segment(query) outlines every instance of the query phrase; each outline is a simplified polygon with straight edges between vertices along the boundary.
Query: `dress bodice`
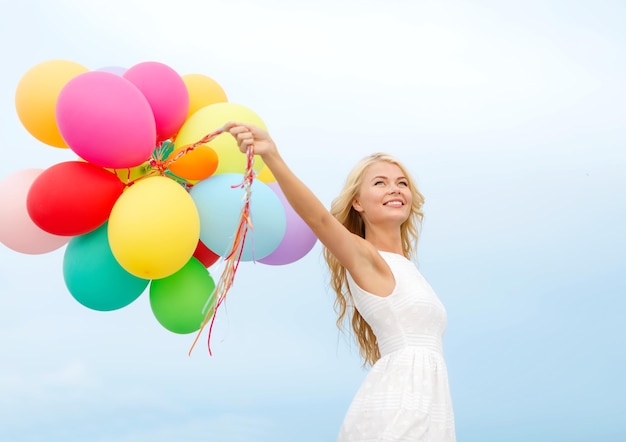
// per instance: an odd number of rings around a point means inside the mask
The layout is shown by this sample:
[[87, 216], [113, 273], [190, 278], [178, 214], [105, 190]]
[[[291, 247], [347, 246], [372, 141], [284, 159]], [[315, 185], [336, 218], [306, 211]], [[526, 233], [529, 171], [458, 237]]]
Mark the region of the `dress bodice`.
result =
[[390, 295], [383, 297], [372, 294], [359, 287], [349, 273], [347, 274], [348, 282], [356, 308], [370, 326], [377, 339], [381, 357], [405, 347], [423, 347], [442, 353], [442, 341], [447, 322], [447, 317], [445, 309], [432, 288], [412, 261], [399, 254], [381, 251], [380, 253], [389, 266], [395, 279], [395, 287]]

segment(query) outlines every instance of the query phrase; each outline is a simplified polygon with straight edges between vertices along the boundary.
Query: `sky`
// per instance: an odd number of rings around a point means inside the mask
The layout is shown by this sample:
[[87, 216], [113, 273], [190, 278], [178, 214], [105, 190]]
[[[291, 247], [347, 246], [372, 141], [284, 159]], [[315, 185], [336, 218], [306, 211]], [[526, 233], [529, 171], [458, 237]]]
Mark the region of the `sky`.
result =
[[[0, 135], [1, 144], [0, 179], [25, 168], [44, 168], [73, 159], [72, 152], [40, 143], [19, 123], [14, 104], [16, 86], [28, 69], [52, 58], [74, 61], [94, 70], [112, 65], [127, 68], [144, 61], [160, 61], [182, 74], [202, 73], [218, 81], [231, 101], [251, 108], [263, 119], [290, 166], [328, 206], [355, 161], [373, 151], [389, 151], [409, 167], [426, 199], [424, 221], [417, 264], [448, 309], [448, 327], [444, 342], [459, 441], [614, 442], [626, 440], [625, 321], [626, 236], [623, 232], [626, 183], [626, 5], [620, 1], [351, 1], [124, 1], [26, 0], [1, 6]], [[349, 335], [339, 334], [319, 243], [304, 258], [283, 267], [243, 262], [214, 326], [211, 357], [203, 341], [187, 356], [194, 335], [178, 335], [163, 328], [153, 316], [146, 293], [120, 311], [100, 312], [83, 307], [68, 293], [62, 276], [63, 248], [41, 255], [22, 254], [0, 246], [0, 441], [125, 441], [318, 442], [334, 440], [350, 401], [367, 372]]]

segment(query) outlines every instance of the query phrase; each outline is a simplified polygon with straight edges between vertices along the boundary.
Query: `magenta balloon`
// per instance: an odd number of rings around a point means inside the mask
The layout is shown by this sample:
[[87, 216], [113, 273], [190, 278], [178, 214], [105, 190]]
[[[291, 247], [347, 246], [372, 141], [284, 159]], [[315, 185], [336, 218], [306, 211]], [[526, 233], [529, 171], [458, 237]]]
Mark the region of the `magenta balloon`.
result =
[[188, 113], [190, 100], [188, 90], [182, 78], [175, 70], [164, 64], [157, 62], [145, 62], [132, 66], [122, 75], [137, 87], [147, 99], [151, 107], [156, 124], [157, 140], [161, 141], [175, 136], [185, 121]]
[[285, 210], [286, 218], [286, 228], [284, 236], [278, 247], [271, 253], [267, 256], [257, 261], [261, 263], [271, 265], [285, 265], [296, 261], [302, 258], [312, 249], [318, 239], [309, 227], [295, 211], [288, 202], [277, 182], [266, 183], [278, 196]]
[[141, 91], [125, 78], [109, 72], [92, 71], [78, 75], [68, 82], [59, 94], [56, 110], [57, 123], [61, 134], [69, 147], [81, 158], [96, 165], [107, 168], [128, 168], [138, 166], [150, 158], [156, 143], [156, 128], [150, 105]]
[[31, 185], [34, 181], [43, 171], [42, 169], [25, 169], [8, 176], [0, 181], [0, 242], [15, 251], [27, 254], [41, 254], [50, 252], [59, 248], [67, 243], [71, 237], [51, 234], [38, 227], [31, 219], [27, 210], [27, 196]]

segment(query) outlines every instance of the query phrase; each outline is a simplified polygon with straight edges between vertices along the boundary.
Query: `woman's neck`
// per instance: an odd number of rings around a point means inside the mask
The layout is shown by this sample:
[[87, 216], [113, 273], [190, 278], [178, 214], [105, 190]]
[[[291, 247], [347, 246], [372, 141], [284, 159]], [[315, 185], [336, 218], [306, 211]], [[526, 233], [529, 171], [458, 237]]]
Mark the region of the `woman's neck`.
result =
[[400, 229], [389, 230], [391, 229], [373, 228], [370, 227], [365, 229], [365, 239], [373, 245], [377, 250], [400, 254], [403, 255], [403, 250]]

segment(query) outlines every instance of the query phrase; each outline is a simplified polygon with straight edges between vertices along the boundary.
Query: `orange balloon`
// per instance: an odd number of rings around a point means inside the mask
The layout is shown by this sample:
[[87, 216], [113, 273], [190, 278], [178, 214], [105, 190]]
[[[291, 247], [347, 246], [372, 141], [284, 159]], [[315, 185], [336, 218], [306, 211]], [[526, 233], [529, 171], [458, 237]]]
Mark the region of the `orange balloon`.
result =
[[221, 86], [216, 81], [209, 77], [202, 74], [188, 74], [181, 76], [188, 90], [190, 103], [187, 118], [189, 117], [198, 110], [208, 105], [228, 101], [226, 94]]
[[[171, 172], [180, 177], [192, 181], [205, 179], [212, 175], [216, 170], [218, 166], [218, 156], [214, 149], [206, 145], [200, 145], [170, 163], [168, 167]], [[176, 148], [168, 158], [174, 158], [187, 147], [181, 146], [180, 148]]]
[[28, 132], [38, 140], [48, 145], [61, 148], [68, 147], [61, 135], [56, 122], [56, 104], [60, 93], [64, 86], [73, 78], [83, 73], [88, 72], [88, 68], [74, 62], [63, 60], [52, 60], [36, 65], [26, 72], [18, 84], [15, 96], [16, 111], [21, 122]]

